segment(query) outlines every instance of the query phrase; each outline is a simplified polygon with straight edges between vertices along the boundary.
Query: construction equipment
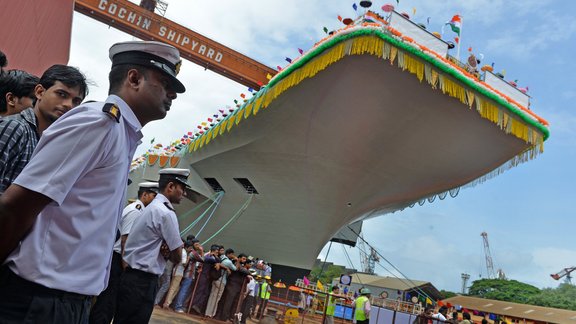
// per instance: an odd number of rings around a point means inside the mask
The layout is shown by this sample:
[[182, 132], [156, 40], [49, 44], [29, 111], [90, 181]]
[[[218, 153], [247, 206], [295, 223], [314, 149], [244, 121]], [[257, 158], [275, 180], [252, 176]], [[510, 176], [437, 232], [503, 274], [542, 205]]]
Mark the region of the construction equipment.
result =
[[488, 279], [498, 279], [505, 280], [506, 276], [503, 270], [499, 269], [495, 272], [489, 244], [488, 240], [488, 236], [487, 232], [482, 232], [481, 235], [483, 239], [483, 243], [486, 265]]
[[375, 264], [381, 260], [378, 254], [374, 248], [372, 247], [368, 250], [365, 243], [364, 244], [364, 239], [362, 234], [360, 234], [361, 239], [357, 243], [360, 251], [360, 255], [362, 270], [362, 272], [369, 274], [375, 274]]
[[256, 90], [260, 89], [277, 71], [194, 31], [180, 25], [155, 13], [155, 9], [162, 14], [166, 11], [166, 1], [154, 0], [141, 0], [141, 7], [127, 0], [75, 0], [75, 10], [97, 20], [141, 39], [152, 41], [160, 41], [174, 46], [180, 50], [181, 57], [213, 71]]
[[470, 278], [470, 275], [466, 273], [462, 273], [461, 275], [462, 281], [461, 293], [466, 295], [467, 283]]
[[565, 283], [572, 284], [571, 280], [572, 278], [571, 273], [576, 270], [576, 267], [569, 267], [561, 270], [560, 272], [553, 274], [549, 275], [555, 280], [559, 280], [564, 277], [565, 277]]

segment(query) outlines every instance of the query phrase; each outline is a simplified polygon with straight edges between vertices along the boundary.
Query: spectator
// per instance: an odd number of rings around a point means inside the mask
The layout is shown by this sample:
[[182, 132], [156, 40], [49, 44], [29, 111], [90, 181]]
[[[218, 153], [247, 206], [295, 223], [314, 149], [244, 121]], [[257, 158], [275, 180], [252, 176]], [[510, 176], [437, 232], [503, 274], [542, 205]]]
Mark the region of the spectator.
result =
[[0, 72], [0, 117], [3, 117], [20, 113], [22, 111], [27, 108], [32, 107], [35, 99], [35, 94], [34, 90], [39, 81], [38, 77], [21, 70], [9, 70]]
[[62, 115], [82, 102], [88, 91], [84, 75], [76, 68], [63, 65], [54, 65], [46, 70], [34, 88], [34, 93], [36, 100], [34, 107], [27, 108], [20, 113], [0, 119], [0, 195], [4, 192], [22, 171], [30, 160], [40, 137], [46, 129]]

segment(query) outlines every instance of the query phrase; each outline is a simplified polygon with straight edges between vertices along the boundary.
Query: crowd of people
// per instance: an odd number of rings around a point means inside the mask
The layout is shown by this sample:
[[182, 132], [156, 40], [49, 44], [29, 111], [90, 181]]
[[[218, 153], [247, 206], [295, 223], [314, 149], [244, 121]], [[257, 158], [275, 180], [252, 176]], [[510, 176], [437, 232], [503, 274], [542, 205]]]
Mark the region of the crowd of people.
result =
[[[433, 323], [432, 320], [435, 320], [439, 323], [462, 324], [472, 324], [471, 316], [469, 312], [462, 312], [462, 315], [460, 317], [458, 312], [449, 313], [449, 308], [445, 306], [442, 306], [437, 309], [430, 306], [425, 308], [424, 312], [414, 321], [414, 324], [424, 324]], [[481, 324], [488, 324], [488, 320], [483, 319]]]
[[176, 78], [181, 60], [177, 49], [163, 43], [134, 41], [115, 44], [109, 50], [112, 67], [109, 76], [109, 97], [103, 102], [82, 103], [88, 92], [87, 79], [76, 67], [54, 64], [39, 77], [22, 70], [6, 69], [7, 57], [0, 51], [0, 260], [0, 322], [17, 323], [29, 320], [47, 323], [147, 323], [155, 305], [181, 313], [190, 312], [206, 317], [245, 323], [248, 317], [262, 317], [271, 294], [271, 265], [263, 261], [215, 243], [205, 248], [192, 234], [182, 239], [173, 205], [179, 203], [190, 187], [187, 180], [191, 170], [170, 168], [159, 171], [159, 181], [140, 183], [136, 200], [125, 207], [125, 194], [129, 165], [142, 136], [140, 130], [148, 122], [165, 116], [177, 94], [185, 91], [184, 85]]
[[[115, 44], [110, 48], [109, 96], [102, 101], [83, 102], [88, 93], [87, 79], [77, 68], [58, 64], [49, 67], [39, 78], [25, 71], [5, 68], [8, 62], [7, 56], [0, 52], [0, 209], [0, 323], [89, 323], [91, 313], [97, 315], [92, 304], [96, 296], [114, 295], [105, 308], [114, 308], [116, 323], [148, 322], [152, 310], [145, 305], [148, 299], [152, 308], [159, 277], [169, 259], [176, 264], [181, 262], [183, 246], [173, 205], [178, 203], [186, 194], [189, 169], [167, 169], [160, 171], [158, 184], [141, 187], [147, 193], [140, 204], [130, 205], [138, 214], [124, 215], [129, 166], [144, 134], [140, 131], [148, 123], [165, 117], [177, 95], [187, 90], [177, 77], [181, 62], [179, 51], [172, 46], [158, 42], [129, 41]], [[131, 225], [119, 229], [120, 220], [131, 219]]]

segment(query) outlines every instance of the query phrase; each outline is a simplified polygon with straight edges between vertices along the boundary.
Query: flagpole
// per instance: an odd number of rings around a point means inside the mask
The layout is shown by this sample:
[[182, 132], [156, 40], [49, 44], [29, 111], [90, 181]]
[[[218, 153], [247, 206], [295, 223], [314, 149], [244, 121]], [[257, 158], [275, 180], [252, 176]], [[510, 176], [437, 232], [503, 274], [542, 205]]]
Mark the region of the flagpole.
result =
[[459, 41], [458, 40], [457, 55], [457, 60], [460, 61], [460, 49], [462, 41], [463, 24], [463, 20], [461, 15], [460, 18], [460, 32], [458, 37]]

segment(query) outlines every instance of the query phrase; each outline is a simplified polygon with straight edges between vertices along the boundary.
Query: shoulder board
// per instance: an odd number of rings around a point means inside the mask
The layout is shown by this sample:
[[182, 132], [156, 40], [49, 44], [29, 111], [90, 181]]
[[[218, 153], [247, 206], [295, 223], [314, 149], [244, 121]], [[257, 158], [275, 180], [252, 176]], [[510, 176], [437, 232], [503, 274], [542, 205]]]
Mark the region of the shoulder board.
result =
[[142, 208], [142, 206], [140, 204], [136, 204], [135, 207], [137, 210], [141, 210]]
[[114, 103], [106, 103], [103, 107], [102, 111], [104, 112], [115, 119], [118, 124], [119, 124], [121, 115], [120, 110]]
[[171, 205], [166, 202], [164, 202], [164, 204], [169, 210], [174, 211], [176, 211], [170, 206]]

